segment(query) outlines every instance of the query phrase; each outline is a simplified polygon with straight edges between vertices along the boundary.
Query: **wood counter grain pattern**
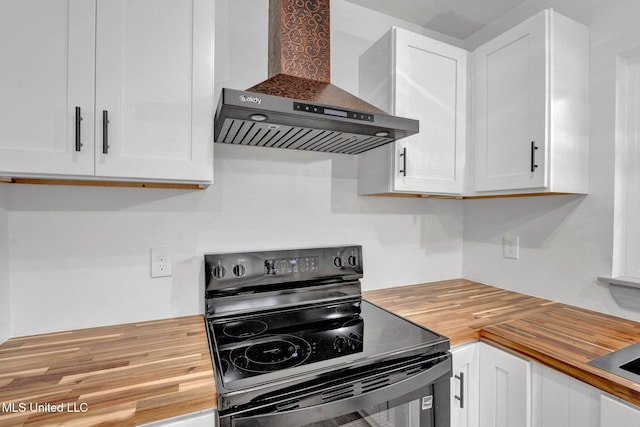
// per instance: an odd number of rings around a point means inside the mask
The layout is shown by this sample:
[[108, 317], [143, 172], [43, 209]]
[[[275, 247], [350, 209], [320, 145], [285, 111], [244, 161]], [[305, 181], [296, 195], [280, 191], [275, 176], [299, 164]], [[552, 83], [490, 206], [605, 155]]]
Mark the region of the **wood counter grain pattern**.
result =
[[[189, 316], [173, 319], [135, 323], [16, 338], [11, 339], [0, 345], [0, 405], [14, 402], [18, 412], [20, 402], [26, 406], [26, 411], [13, 413], [0, 410], [0, 426], [30, 426], [60, 424], [75, 426], [132, 426], [215, 407], [217, 399], [203, 316]], [[63, 405], [65, 413], [47, 412], [48, 409], [31, 411], [31, 404]], [[86, 404], [87, 412], [66, 412], [67, 408], [80, 410], [82, 404]]]
[[484, 327], [514, 320], [546, 309], [556, 303], [551, 301], [518, 293], [462, 279], [456, 279], [439, 282], [390, 288], [363, 292], [364, 298], [376, 304], [427, 328], [432, 329], [450, 338], [451, 344], [456, 345], [480, 338], [480, 332]]

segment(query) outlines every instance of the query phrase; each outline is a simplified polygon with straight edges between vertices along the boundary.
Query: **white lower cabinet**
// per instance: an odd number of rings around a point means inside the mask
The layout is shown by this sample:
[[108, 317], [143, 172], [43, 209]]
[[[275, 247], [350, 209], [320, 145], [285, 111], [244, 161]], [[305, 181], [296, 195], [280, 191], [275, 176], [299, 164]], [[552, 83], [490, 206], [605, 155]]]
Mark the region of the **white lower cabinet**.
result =
[[482, 427], [530, 427], [531, 411], [531, 362], [523, 359], [484, 343], [480, 343], [480, 363], [479, 401], [480, 409], [479, 413], [480, 419], [478, 424]]
[[216, 427], [216, 410], [212, 409], [176, 417], [156, 422], [143, 425], [142, 427]]
[[[600, 423], [600, 399], [601, 391], [598, 389], [555, 370], [533, 362], [532, 367], [532, 427], [598, 427]], [[635, 423], [636, 427], [640, 425]]]
[[629, 403], [623, 402], [616, 398], [604, 393], [600, 397], [600, 427], [636, 427], [640, 426], [640, 407], [633, 405]]
[[479, 380], [479, 343], [475, 342], [458, 346], [450, 349], [453, 356], [452, 365], [453, 375], [451, 379], [451, 427], [477, 427], [479, 419], [478, 411]]
[[603, 392], [599, 389], [546, 366], [520, 357], [483, 342], [475, 342], [451, 348], [453, 357], [451, 387], [451, 427], [640, 427], [640, 407], [624, 401]]

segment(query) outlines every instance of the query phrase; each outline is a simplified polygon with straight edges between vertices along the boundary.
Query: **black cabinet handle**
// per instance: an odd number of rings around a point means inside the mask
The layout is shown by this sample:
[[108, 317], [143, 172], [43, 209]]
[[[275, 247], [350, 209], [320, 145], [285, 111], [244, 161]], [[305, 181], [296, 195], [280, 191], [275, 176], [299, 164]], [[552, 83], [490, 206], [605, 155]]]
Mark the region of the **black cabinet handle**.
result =
[[535, 144], [535, 141], [531, 141], [531, 172], [535, 172], [535, 170], [538, 166], [535, 161], [535, 151], [539, 149], [538, 148]]
[[77, 106], [75, 108], [75, 151], [80, 153], [82, 145], [81, 141], [81, 121], [83, 120], [81, 114], [81, 108]]
[[464, 373], [460, 371], [459, 375], [455, 375], [454, 378], [460, 381], [460, 387], [459, 396], [454, 396], [454, 398], [460, 402], [460, 409], [464, 408]]
[[403, 167], [400, 171], [399, 169], [399, 173], [402, 173], [406, 178], [407, 160], [406, 151], [407, 151], [405, 146], [403, 149], [403, 153], [399, 154], [403, 159]]
[[103, 122], [103, 143], [102, 150], [103, 154], [108, 154], [109, 147], [108, 142], [108, 126], [109, 122], [108, 117], [108, 112], [107, 110], [103, 110], [102, 114]]

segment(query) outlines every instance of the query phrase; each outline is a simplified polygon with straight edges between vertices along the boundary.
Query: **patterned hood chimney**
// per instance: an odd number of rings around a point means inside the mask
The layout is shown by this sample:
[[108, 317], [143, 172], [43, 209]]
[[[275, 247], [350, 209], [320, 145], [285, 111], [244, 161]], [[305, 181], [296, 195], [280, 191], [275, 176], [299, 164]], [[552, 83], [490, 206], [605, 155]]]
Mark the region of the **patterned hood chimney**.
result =
[[216, 142], [353, 154], [357, 154], [418, 132], [418, 121], [391, 116], [383, 111], [330, 83], [330, 0], [269, 0], [269, 46], [268, 79], [251, 87], [246, 92], [223, 88], [216, 114], [214, 134]]

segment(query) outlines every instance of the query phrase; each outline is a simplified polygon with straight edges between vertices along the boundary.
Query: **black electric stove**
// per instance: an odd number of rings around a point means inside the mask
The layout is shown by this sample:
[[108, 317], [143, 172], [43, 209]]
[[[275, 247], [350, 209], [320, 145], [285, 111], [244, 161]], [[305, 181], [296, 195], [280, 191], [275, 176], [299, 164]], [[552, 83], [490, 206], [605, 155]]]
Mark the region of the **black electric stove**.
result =
[[[215, 367], [220, 425], [300, 425], [301, 419], [319, 421], [330, 409], [326, 406], [360, 399], [370, 403], [377, 389], [389, 395], [383, 399], [387, 404], [394, 391], [399, 396], [408, 396], [436, 381], [428, 380], [425, 371], [438, 378], [439, 398], [435, 401], [448, 412], [448, 379], [451, 374], [449, 343], [447, 338], [395, 315], [361, 298], [359, 280], [362, 276], [362, 248], [354, 246], [205, 255], [206, 287], [206, 320], [210, 346]], [[429, 416], [441, 426], [448, 425], [448, 415], [434, 409]], [[349, 403], [335, 412], [363, 412]], [[301, 417], [304, 408], [310, 411]], [[433, 390], [427, 395], [433, 400]]]

